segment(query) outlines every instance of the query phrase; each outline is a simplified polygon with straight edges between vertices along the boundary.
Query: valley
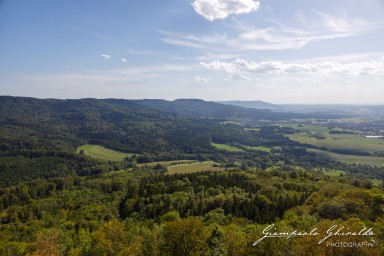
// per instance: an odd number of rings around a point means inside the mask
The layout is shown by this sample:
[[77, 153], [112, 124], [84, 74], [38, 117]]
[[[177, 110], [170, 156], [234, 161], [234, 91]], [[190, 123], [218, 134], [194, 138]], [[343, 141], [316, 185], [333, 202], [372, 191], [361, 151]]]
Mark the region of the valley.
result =
[[[380, 137], [384, 131], [383, 119], [377, 115], [378, 108], [361, 107], [365, 114], [360, 114], [347, 108], [313, 107], [306, 111], [283, 111], [248, 108], [198, 100], [178, 100], [174, 101], [154, 100], [87, 99], [71, 100], [41, 99], [0, 96], [0, 255], [41, 255], [43, 248], [50, 248], [57, 255], [185, 255], [276, 255], [285, 248], [297, 255], [306, 255], [309, 250], [319, 255], [347, 255], [356, 250], [359, 255], [381, 255], [384, 250], [384, 185], [384, 140]], [[279, 230], [311, 230], [316, 227], [323, 234], [333, 225], [344, 225], [356, 231], [364, 226], [372, 227], [376, 243], [373, 247], [351, 248], [332, 248], [318, 244], [319, 236], [261, 241], [256, 247], [252, 244], [261, 236], [262, 230], [272, 224]], [[329, 239], [334, 242], [350, 242], [348, 237]], [[362, 243], [366, 238], [358, 236], [353, 241]]]

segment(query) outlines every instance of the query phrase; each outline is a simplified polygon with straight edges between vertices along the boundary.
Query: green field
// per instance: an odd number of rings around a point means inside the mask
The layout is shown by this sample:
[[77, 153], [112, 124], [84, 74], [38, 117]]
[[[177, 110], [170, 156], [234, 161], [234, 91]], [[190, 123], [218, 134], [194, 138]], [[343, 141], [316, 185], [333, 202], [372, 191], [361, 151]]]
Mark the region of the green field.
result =
[[203, 162], [184, 163], [175, 165], [171, 165], [167, 167], [168, 171], [167, 174], [178, 174], [183, 173], [183, 174], [187, 173], [191, 173], [205, 171], [221, 171], [225, 169], [222, 167], [213, 167], [213, 164], [219, 164], [212, 161], [205, 161]]
[[344, 163], [348, 163], [363, 164], [372, 165], [381, 167], [384, 166], [384, 157], [359, 156], [339, 154], [327, 151], [314, 149], [306, 149], [310, 152], [315, 152], [318, 156], [323, 157]]
[[330, 130], [326, 127], [317, 125], [299, 124], [284, 124], [283, 127], [289, 127], [297, 130], [303, 132], [311, 132], [315, 133], [317, 132], [324, 133], [328, 133], [329, 131]]
[[324, 147], [330, 149], [340, 149], [357, 150], [369, 152], [369, 153], [384, 151], [384, 142], [382, 139], [374, 138], [368, 138], [362, 137], [358, 135], [346, 134], [323, 134], [326, 139], [318, 139], [314, 137], [309, 134], [303, 133], [299, 133], [297, 134], [291, 134], [287, 136], [291, 139], [298, 142], [304, 144], [309, 144], [314, 145], [318, 147]]
[[260, 128], [244, 128], [245, 131], [260, 131]]
[[262, 151], [270, 153], [271, 152], [271, 148], [269, 148], [261, 146], [251, 147], [253, 146], [248, 146], [244, 145], [244, 146], [247, 150], [251, 150]]
[[[358, 134], [329, 134], [329, 129], [325, 127], [309, 125], [305, 125], [301, 127], [294, 125], [296, 126], [289, 126], [296, 129], [298, 129], [302, 132], [298, 133], [292, 134], [287, 135], [290, 139], [298, 142], [304, 144], [310, 144], [319, 147], [324, 147], [328, 149], [333, 149], [356, 150], [363, 151], [371, 153], [384, 151], [384, 140], [377, 138], [366, 138]], [[316, 132], [320, 134], [325, 138], [323, 139], [319, 139], [315, 137]]]
[[221, 124], [228, 124], [241, 125], [241, 123], [232, 121], [223, 121], [225, 122], [221, 122]]
[[191, 163], [196, 162], [193, 160], [172, 160], [168, 161], [160, 161], [156, 162], [144, 163], [137, 164], [137, 166], [142, 167], [140, 166], [145, 166], [152, 167], [158, 164], [160, 164], [164, 166], [171, 166], [181, 164]]
[[133, 155], [134, 154], [131, 154], [120, 152], [105, 148], [105, 147], [97, 145], [93, 145], [87, 144], [77, 148], [76, 151], [78, 153], [82, 150], [84, 151], [85, 155], [95, 158], [105, 160], [120, 161], [124, 160], [124, 158], [128, 156], [129, 157]]
[[242, 152], [243, 150], [239, 148], [225, 144], [211, 143], [212, 146], [220, 150], [223, 150], [233, 152]]

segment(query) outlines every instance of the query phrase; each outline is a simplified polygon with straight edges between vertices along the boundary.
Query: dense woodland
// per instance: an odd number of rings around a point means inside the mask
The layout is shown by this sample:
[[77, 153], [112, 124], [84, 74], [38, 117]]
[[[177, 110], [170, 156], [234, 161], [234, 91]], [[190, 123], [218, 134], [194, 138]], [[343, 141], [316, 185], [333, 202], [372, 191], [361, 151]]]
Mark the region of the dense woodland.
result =
[[[384, 193], [382, 184], [374, 186], [370, 179], [383, 180], [383, 168], [365, 165], [348, 165], [319, 158], [306, 150], [307, 146], [291, 140], [283, 135], [293, 133], [292, 129], [275, 125], [271, 121], [310, 117], [308, 115], [283, 113], [230, 106], [196, 100], [180, 100], [173, 102], [157, 100], [134, 101], [107, 99], [58, 100], [52, 99], [45, 100], [3, 96], [0, 100], [0, 255], [240, 255], [384, 255]], [[167, 167], [160, 164], [154, 166], [138, 164], [181, 159], [200, 161], [211, 160], [221, 164], [225, 170], [218, 172], [201, 172], [185, 174], [167, 174]], [[351, 231], [359, 231], [364, 227], [372, 228], [374, 236], [337, 236], [329, 238], [326, 242], [370, 242], [372, 247], [363, 246], [339, 248], [317, 243], [333, 225], [344, 226]], [[76, 148], [85, 144], [94, 144], [132, 154], [123, 161], [102, 161], [75, 152]], [[254, 242], [262, 236], [262, 230], [273, 223], [280, 232], [297, 230], [308, 232], [317, 227], [320, 234], [287, 239], [268, 238], [253, 246]], [[238, 152], [230, 152], [213, 147], [212, 143], [232, 145], [244, 150]], [[325, 175], [320, 169], [343, 170], [345, 174], [333, 177]], [[263, 146], [273, 148], [271, 152], [250, 150], [246, 147]], [[243, 129], [252, 126], [258, 129]], [[234, 123], [241, 122], [244, 127]]]

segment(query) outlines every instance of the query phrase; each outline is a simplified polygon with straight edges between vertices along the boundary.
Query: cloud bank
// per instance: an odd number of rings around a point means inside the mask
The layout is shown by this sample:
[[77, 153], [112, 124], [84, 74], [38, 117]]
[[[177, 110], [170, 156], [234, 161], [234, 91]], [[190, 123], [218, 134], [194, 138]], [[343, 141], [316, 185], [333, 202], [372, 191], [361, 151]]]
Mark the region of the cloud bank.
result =
[[378, 59], [345, 63], [334, 61], [329, 61], [309, 63], [303, 63], [275, 61], [267, 61], [257, 62], [244, 60], [239, 58], [231, 62], [216, 61], [208, 62], [199, 62], [203, 67], [212, 70], [223, 70], [231, 76], [235, 75], [238, 76], [240, 75], [246, 77], [245, 74], [272, 74], [313, 73], [332, 75], [350, 75], [354, 76], [371, 75], [384, 75], [384, 58], [382, 57]]
[[206, 19], [212, 21], [218, 19], [223, 19], [227, 18], [230, 14], [240, 14], [249, 13], [258, 9], [259, 5], [259, 1], [249, 0], [197, 0], [191, 4], [195, 11], [200, 15]]

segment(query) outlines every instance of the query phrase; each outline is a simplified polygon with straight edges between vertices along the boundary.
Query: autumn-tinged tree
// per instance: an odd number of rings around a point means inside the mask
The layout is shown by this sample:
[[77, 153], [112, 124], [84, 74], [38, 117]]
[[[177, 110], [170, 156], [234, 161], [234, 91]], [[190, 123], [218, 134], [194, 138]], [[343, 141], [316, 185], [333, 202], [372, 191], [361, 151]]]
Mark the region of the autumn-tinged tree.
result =
[[65, 246], [63, 243], [62, 235], [59, 230], [55, 229], [51, 229], [53, 230], [44, 231], [40, 232], [37, 234], [35, 242], [32, 243], [32, 247], [34, 250], [33, 254], [32, 252], [29, 256], [59, 256], [64, 255], [65, 250]]
[[247, 244], [246, 242], [245, 233], [240, 230], [240, 228], [233, 224], [226, 227], [223, 227], [224, 238], [224, 242], [226, 246], [227, 254], [229, 256], [239, 256], [246, 255], [246, 248]]
[[102, 255], [115, 256], [123, 250], [125, 239], [124, 225], [117, 220], [113, 220], [106, 223], [98, 230], [94, 233], [93, 242], [94, 248], [93, 246], [92, 252], [96, 255]]
[[162, 242], [161, 247], [162, 251], [162, 255], [167, 256], [189, 256], [202, 255], [202, 253], [208, 250], [208, 246], [206, 242], [210, 234], [209, 233], [208, 228], [205, 227], [202, 221], [195, 217], [189, 217], [189, 218], [177, 220], [172, 222], [168, 222], [164, 225], [162, 235]]
[[123, 256], [127, 255], [138, 256], [143, 255], [142, 246], [143, 238], [137, 235], [131, 238], [129, 237], [127, 232], [124, 228], [124, 224], [117, 220], [113, 220], [106, 223], [98, 230], [94, 233], [93, 240], [93, 247], [91, 250], [91, 255]]

